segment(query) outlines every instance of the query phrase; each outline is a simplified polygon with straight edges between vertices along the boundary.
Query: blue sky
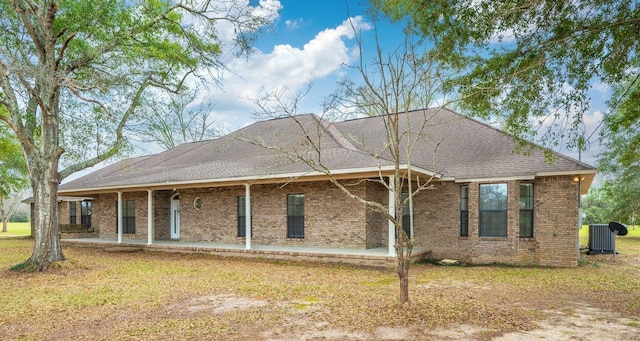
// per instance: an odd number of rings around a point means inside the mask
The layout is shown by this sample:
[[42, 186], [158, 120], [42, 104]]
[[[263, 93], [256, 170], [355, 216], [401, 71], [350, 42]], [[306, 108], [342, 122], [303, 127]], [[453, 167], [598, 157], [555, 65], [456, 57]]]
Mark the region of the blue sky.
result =
[[[228, 133], [256, 121], [250, 114], [258, 108], [251, 100], [274, 89], [285, 88], [290, 96], [303, 89], [308, 81], [314, 81], [313, 90], [302, 104], [299, 113], [319, 112], [321, 99], [336, 89], [336, 82], [346, 76], [358, 81], [357, 75], [351, 74], [344, 65], [353, 65], [358, 62], [357, 54], [358, 48], [351, 25], [361, 32], [365, 48], [365, 58], [371, 55], [371, 48], [375, 46], [372, 20], [366, 15], [366, 0], [331, 0], [313, 1], [291, 0], [244, 0], [272, 19], [272, 32], [264, 33], [256, 43], [254, 52], [247, 57], [237, 58], [230, 54], [223, 56], [223, 61], [227, 69], [223, 74], [222, 87], [212, 86], [200, 94], [199, 100], [219, 103], [213, 110], [214, 123]], [[596, 84], [590, 94], [594, 100], [592, 109], [585, 117], [588, 132], [601, 120], [601, 112], [606, 109], [602, 100], [609, 89]], [[378, 31], [382, 47], [393, 48], [402, 41], [403, 35], [399, 26], [378, 22]], [[593, 150], [584, 152], [582, 160], [595, 165], [594, 153], [598, 153], [595, 145]], [[147, 145], [139, 154], [157, 153], [160, 149]], [[221, 25], [219, 32], [221, 38], [229, 37], [233, 34]], [[559, 150], [577, 159], [577, 152]], [[351, 24], [347, 20], [351, 18]]]

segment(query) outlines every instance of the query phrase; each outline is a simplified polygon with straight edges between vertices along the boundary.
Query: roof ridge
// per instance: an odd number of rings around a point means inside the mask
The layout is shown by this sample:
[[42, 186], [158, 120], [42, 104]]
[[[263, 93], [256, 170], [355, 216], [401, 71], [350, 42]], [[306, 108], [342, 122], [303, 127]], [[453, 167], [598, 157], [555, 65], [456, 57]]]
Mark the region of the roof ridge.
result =
[[314, 115], [314, 116], [318, 121], [327, 133], [334, 141], [339, 147], [354, 151], [361, 151], [351, 143], [342, 133], [335, 125], [334, 122], [327, 121], [321, 117]]

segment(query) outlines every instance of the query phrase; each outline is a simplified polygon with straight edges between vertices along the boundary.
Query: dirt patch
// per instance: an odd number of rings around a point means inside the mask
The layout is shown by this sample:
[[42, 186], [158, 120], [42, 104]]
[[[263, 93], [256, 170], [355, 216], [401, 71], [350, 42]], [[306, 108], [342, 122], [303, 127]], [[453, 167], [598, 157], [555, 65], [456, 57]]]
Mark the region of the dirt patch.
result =
[[233, 311], [265, 306], [267, 302], [259, 300], [248, 299], [248, 298], [231, 295], [212, 295], [194, 298], [177, 304], [170, 305], [167, 309], [170, 313], [183, 314], [187, 313], [194, 314], [203, 313], [218, 314]]
[[640, 320], [620, 317], [619, 315], [603, 310], [586, 306], [578, 306], [569, 311], [547, 311], [551, 318], [536, 322], [540, 328], [525, 332], [518, 332], [508, 333], [493, 340], [499, 341], [536, 340], [542, 339], [557, 340], [640, 340]]

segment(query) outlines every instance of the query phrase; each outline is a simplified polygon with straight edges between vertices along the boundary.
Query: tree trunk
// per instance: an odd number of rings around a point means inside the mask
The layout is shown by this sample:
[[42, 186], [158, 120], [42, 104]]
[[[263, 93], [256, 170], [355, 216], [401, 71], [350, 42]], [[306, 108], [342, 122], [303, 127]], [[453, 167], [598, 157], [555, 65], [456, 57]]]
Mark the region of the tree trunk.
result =
[[8, 232], [7, 225], [8, 225], [8, 221], [7, 220], [9, 219], [3, 219], [2, 226], [2, 232], [4, 233]]
[[41, 169], [42, 176], [40, 177], [36, 174], [31, 175], [40, 178], [31, 182], [34, 190], [34, 216], [32, 217], [34, 224], [34, 249], [32, 255], [22, 266], [26, 271], [46, 271], [53, 262], [64, 260], [60, 242], [60, 238], [58, 221], [57, 198], [58, 183], [57, 164], [57, 160], [50, 162], [43, 168], [48, 169], [48, 171]]
[[398, 272], [400, 288], [399, 297], [399, 305], [403, 305], [409, 301], [409, 271], [408, 267], [404, 266], [404, 261], [399, 264]]

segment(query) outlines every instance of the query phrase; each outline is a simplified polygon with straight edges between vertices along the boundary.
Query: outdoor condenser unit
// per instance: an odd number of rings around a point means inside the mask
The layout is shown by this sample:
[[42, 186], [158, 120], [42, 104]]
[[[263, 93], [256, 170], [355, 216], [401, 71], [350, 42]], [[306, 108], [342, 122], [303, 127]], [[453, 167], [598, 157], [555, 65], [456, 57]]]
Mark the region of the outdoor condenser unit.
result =
[[614, 233], [610, 229], [608, 224], [593, 224], [589, 226], [589, 249], [588, 254], [615, 254], [615, 237]]

